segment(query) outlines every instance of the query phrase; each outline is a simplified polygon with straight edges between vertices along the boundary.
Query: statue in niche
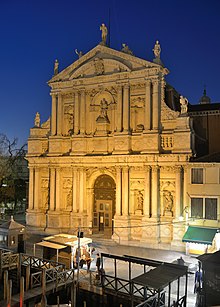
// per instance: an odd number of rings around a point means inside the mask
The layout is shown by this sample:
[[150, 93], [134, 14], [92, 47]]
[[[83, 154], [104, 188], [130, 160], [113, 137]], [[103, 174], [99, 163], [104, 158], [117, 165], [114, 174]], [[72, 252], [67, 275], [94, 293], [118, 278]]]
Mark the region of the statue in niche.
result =
[[188, 109], [188, 101], [186, 97], [183, 97], [181, 94], [180, 98], [181, 112], [181, 114], [186, 114]]
[[160, 58], [161, 48], [158, 40], [157, 40], [153, 50], [155, 58], [159, 59]]
[[139, 210], [143, 210], [143, 193], [140, 191], [138, 191], [137, 200], [137, 209]]
[[57, 75], [59, 71], [59, 63], [57, 59], [56, 58], [54, 65], [54, 75]]
[[68, 210], [72, 210], [72, 189], [69, 189], [68, 193], [67, 194], [67, 208]]
[[163, 200], [164, 208], [163, 215], [167, 215], [165, 214], [172, 215], [173, 213], [173, 196], [171, 192], [166, 190], [166, 191], [163, 192]]
[[102, 42], [100, 42], [104, 45], [106, 45], [107, 38], [108, 30], [104, 23], [103, 22], [101, 26], [100, 27], [101, 32], [102, 30], [101, 39], [102, 37]]
[[107, 115], [108, 104], [105, 98], [103, 98], [100, 103], [100, 116], [104, 118], [108, 116]]
[[49, 188], [44, 188], [42, 194], [43, 195], [42, 198], [42, 209], [43, 209], [47, 210], [49, 206]]
[[76, 50], [75, 48], [75, 52], [78, 56], [80, 59], [83, 55], [83, 52], [81, 51], [78, 52], [77, 48]]
[[35, 122], [34, 120], [35, 127], [40, 127], [40, 115], [38, 111], [35, 116]]
[[133, 55], [133, 53], [128, 46], [128, 44], [127, 46], [124, 42], [122, 45], [123, 49], [122, 47], [121, 51], [128, 54]]

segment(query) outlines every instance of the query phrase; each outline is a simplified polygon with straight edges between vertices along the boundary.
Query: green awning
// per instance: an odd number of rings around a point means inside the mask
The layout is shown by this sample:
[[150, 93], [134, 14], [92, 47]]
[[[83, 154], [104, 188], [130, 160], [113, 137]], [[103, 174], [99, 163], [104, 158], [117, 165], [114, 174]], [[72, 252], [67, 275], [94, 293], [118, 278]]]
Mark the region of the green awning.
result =
[[207, 228], [203, 227], [189, 226], [186, 232], [183, 237], [182, 241], [185, 242], [199, 243], [202, 244], [212, 245], [213, 240], [218, 228]]

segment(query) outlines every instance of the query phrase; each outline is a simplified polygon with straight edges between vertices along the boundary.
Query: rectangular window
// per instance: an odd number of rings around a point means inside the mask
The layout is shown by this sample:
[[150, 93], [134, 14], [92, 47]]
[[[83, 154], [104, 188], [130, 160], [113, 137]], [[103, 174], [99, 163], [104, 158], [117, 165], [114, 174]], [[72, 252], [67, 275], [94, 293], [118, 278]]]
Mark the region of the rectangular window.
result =
[[203, 198], [191, 198], [191, 217], [198, 218], [203, 218]]
[[191, 198], [191, 217], [193, 218], [202, 219], [217, 220], [217, 198]]
[[217, 220], [217, 199], [215, 198], [206, 198], [205, 201], [205, 219], [216, 220]]
[[191, 173], [191, 183], [194, 184], [203, 184], [203, 168], [192, 168]]

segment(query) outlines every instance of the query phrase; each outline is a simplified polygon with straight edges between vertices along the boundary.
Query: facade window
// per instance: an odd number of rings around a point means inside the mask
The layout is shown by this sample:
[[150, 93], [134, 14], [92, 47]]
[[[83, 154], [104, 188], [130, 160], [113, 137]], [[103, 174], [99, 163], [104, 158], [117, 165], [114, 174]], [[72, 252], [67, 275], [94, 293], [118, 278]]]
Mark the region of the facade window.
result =
[[217, 199], [215, 198], [205, 198], [205, 219], [216, 220], [217, 220]]
[[194, 218], [202, 219], [217, 220], [217, 198], [191, 198], [191, 217]]
[[192, 168], [191, 173], [191, 183], [194, 184], [203, 184], [203, 168]]

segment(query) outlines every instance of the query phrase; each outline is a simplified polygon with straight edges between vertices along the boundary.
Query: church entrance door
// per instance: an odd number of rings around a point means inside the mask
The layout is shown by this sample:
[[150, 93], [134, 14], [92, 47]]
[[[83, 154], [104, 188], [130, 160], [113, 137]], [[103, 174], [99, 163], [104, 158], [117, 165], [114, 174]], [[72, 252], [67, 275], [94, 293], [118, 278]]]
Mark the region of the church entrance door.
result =
[[94, 187], [94, 195], [93, 218], [93, 233], [105, 234], [103, 236], [112, 236], [112, 222], [115, 212], [115, 182], [110, 176], [106, 175], [101, 175], [96, 179]]
[[94, 218], [96, 215], [97, 219], [98, 225], [97, 225], [99, 232], [107, 232], [107, 228], [108, 230], [111, 226], [112, 220], [112, 201], [110, 200], [97, 200], [96, 203], [97, 212], [95, 213], [94, 211]]

